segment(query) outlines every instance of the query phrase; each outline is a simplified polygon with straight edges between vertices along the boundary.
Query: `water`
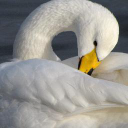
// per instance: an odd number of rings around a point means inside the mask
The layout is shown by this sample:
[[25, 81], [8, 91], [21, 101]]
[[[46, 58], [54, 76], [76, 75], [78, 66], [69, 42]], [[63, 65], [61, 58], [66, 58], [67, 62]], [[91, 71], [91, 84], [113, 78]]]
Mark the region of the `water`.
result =
[[[18, 0], [0, 0], [0, 63], [3, 62], [10, 60], [12, 57], [12, 46], [17, 32], [21, 24], [24, 20], [29, 14], [32, 11], [41, 4], [46, 2], [50, 0], [28, 0], [24, 1]], [[119, 41], [117, 45], [114, 50], [114, 51], [123, 52], [128, 52], [128, 1], [126, 0], [91, 0], [103, 5], [112, 11], [116, 17], [119, 23], [120, 27], [120, 34]], [[76, 37], [74, 33], [70, 32], [66, 32], [58, 35], [53, 41], [53, 48], [54, 50], [58, 55], [61, 59], [65, 59], [74, 56], [78, 55], [77, 54]]]

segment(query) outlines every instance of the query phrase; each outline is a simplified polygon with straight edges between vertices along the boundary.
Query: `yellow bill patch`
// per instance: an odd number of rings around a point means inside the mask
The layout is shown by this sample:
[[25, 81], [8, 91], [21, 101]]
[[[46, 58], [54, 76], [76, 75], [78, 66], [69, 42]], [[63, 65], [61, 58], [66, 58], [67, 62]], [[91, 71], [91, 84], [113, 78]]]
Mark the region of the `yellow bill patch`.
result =
[[98, 66], [100, 66], [98, 65], [102, 62], [99, 62], [97, 56], [96, 52], [96, 48], [93, 50], [92, 51], [81, 58], [80, 63], [78, 69], [79, 67], [79, 70], [85, 73], [87, 73], [91, 70], [96, 68]]

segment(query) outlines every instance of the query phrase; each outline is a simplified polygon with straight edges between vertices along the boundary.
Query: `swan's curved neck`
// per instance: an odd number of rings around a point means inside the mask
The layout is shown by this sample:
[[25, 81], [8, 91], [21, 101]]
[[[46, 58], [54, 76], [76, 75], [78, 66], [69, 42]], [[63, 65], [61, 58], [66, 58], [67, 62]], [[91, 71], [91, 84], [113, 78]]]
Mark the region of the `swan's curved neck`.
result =
[[[51, 42], [55, 35], [56, 35], [61, 32], [66, 31], [73, 31], [75, 32], [77, 37], [80, 36], [77, 34], [82, 34], [79, 32], [79, 28], [82, 27], [82, 22], [83, 20], [85, 25], [87, 14], [84, 18], [84, 15], [82, 15], [82, 19], [79, 17], [84, 8], [84, 12], [85, 12], [88, 5], [93, 3], [86, 1], [86, 6], [82, 7], [79, 1], [78, 4], [76, 0], [74, 3], [74, 0], [68, 1], [67, 0], [65, 1], [55, 0], [57, 1], [52, 1], [40, 6], [41, 7], [39, 7], [29, 15], [22, 25], [17, 35], [14, 43], [13, 56], [15, 58], [23, 59], [40, 58], [55, 60], [59, 59], [58, 58], [53, 51], [51, 46]], [[81, 44], [78, 44], [78, 51], [79, 49], [79, 45]]]

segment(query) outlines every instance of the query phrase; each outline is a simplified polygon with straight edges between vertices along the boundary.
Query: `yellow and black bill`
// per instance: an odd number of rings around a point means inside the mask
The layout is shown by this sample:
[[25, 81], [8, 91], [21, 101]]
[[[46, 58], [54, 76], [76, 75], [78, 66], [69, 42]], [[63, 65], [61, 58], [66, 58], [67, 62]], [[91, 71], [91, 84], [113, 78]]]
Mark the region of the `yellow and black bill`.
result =
[[101, 63], [98, 59], [96, 52], [96, 47], [95, 49], [91, 51], [91, 52], [80, 58], [78, 68], [80, 71], [85, 73], [89, 75], [91, 75], [94, 69], [99, 66], [100, 62]]

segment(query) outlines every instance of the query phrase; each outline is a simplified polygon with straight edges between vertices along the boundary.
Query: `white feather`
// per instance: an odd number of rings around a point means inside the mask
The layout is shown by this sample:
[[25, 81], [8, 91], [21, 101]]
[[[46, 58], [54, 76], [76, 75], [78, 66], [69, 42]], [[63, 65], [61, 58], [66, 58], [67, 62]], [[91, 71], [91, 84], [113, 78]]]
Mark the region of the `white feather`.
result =
[[[39, 128], [63, 128], [72, 127], [72, 128], [76, 126], [86, 128], [97, 126], [98, 128], [100, 125], [105, 127], [107, 122], [107, 126], [115, 125], [116, 126], [125, 125], [128, 123], [128, 119], [126, 113], [128, 111], [127, 107], [128, 103], [128, 87], [124, 85], [119, 84], [107, 81], [96, 79], [67, 66], [63, 64], [56, 62], [45, 60], [34, 59], [32, 60], [6, 63], [7, 66], [3, 67], [1, 64], [0, 69], [0, 92], [1, 96], [0, 103], [0, 121], [1, 127], [7, 128], [12, 127], [16, 128], [20, 127], [25, 128], [32, 128], [30, 127]], [[103, 119], [100, 121], [101, 117]], [[121, 115], [121, 121], [120, 117]]]

